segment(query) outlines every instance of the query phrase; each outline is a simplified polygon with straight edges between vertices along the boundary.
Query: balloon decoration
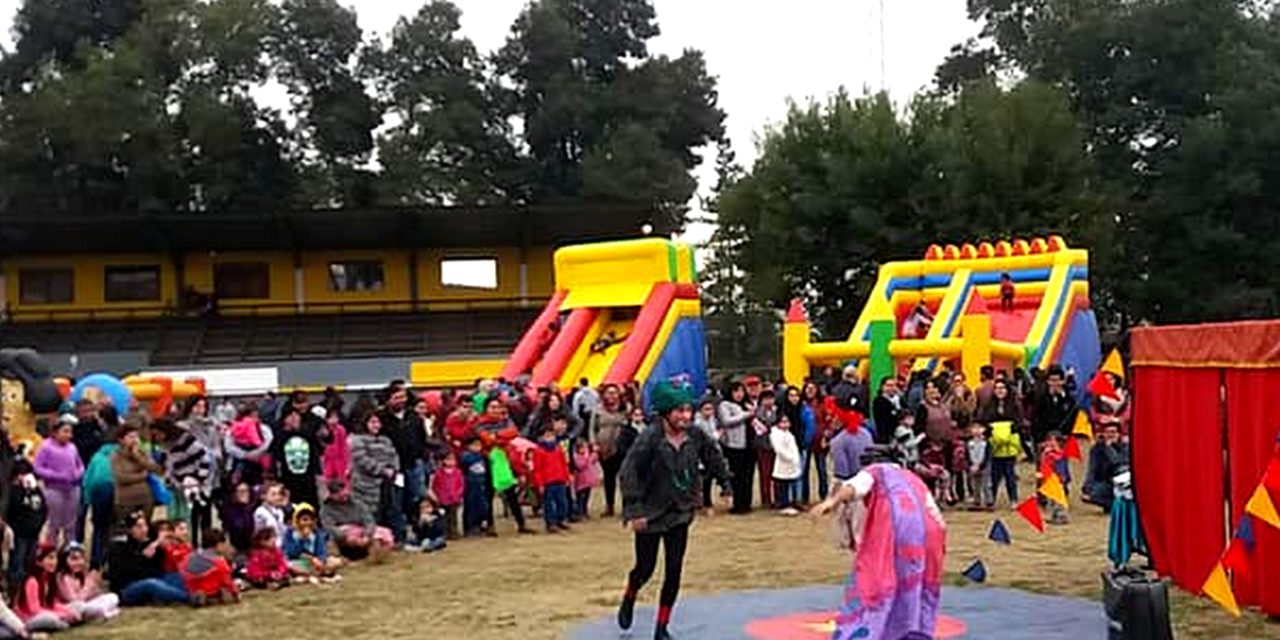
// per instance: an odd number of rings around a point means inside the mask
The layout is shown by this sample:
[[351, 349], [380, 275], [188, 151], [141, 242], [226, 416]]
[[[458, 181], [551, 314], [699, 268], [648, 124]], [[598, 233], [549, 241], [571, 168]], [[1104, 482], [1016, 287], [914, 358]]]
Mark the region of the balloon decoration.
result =
[[128, 413], [134, 401], [134, 397], [128, 386], [118, 378], [109, 374], [98, 373], [89, 375], [79, 380], [70, 393], [72, 402], [78, 402], [82, 399], [88, 399], [97, 403], [105, 399], [109, 401], [122, 416]]

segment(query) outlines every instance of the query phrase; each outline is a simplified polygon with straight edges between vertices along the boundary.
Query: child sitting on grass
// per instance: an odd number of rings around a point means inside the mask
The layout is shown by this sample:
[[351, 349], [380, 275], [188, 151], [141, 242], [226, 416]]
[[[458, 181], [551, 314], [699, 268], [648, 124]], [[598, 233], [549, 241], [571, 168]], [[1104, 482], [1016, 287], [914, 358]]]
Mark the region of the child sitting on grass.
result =
[[198, 606], [212, 604], [231, 604], [239, 601], [239, 590], [235, 582], [232, 569], [228, 559], [234, 555], [235, 551], [225, 533], [218, 529], [209, 529], [202, 535], [202, 549], [189, 555], [184, 562], [181, 573], [193, 603]]
[[112, 618], [119, 613], [119, 598], [116, 594], [108, 592], [103, 583], [103, 579], [99, 571], [89, 569], [89, 564], [84, 548], [80, 543], [71, 542], [62, 555], [58, 575], [58, 587], [60, 599], [70, 604], [73, 609], [78, 607], [86, 620], [103, 620]]
[[447, 539], [453, 540], [459, 538], [458, 518], [460, 505], [462, 504], [465, 491], [465, 480], [456, 455], [450, 452], [444, 459], [442, 466], [431, 477], [431, 492], [440, 508], [444, 509], [444, 516]]
[[179, 573], [187, 558], [192, 553], [193, 548], [190, 542], [190, 526], [184, 519], [169, 523], [162, 523], [157, 526], [161, 533], [161, 536], [165, 541], [161, 546], [165, 554], [165, 561], [164, 568], [166, 573]]
[[290, 568], [276, 538], [275, 530], [271, 528], [264, 528], [254, 532], [252, 549], [249, 553], [245, 574], [246, 579], [254, 588], [276, 590], [290, 585]]
[[57, 548], [51, 544], [41, 544], [36, 551], [33, 565], [21, 588], [17, 591], [15, 599], [15, 611], [29, 629], [40, 631], [57, 631], [82, 622], [82, 614], [59, 597], [56, 575], [58, 564]]
[[435, 499], [429, 496], [422, 500], [419, 506], [419, 517], [413, 525], [413, 529], [419, 544], [416, 550], [428, 553], [444, 549], [447, 545], [446, 512], [436, 504]]
[[330, 558], [328, 551], [328, 535], [322, 530], [317, 528], [317, 517], [314, 509], [310, 504], [300, 503], [294, 508], [293, 525], [286, 533], [283, 545], [283, 551], [288, 561], [291, 572], [296, 576], [306, 578], [313, 583], [320, 581], [333, 582], [338, 578], [337, 573], [342, 564], [340, 558]]

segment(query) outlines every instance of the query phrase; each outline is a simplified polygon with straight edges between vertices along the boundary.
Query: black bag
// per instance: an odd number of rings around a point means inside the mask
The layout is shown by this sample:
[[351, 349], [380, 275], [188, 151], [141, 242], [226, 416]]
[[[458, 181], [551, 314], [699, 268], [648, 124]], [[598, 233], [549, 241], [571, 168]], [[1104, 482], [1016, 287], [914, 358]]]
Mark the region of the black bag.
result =
[[1145, 572], [1127, 567], [1121, 567], [1102, 574], [1104, 606], [1107, 614], [1110, 640], [1173, 640], [1169, 612], [1168, 582], [1151, 576]]

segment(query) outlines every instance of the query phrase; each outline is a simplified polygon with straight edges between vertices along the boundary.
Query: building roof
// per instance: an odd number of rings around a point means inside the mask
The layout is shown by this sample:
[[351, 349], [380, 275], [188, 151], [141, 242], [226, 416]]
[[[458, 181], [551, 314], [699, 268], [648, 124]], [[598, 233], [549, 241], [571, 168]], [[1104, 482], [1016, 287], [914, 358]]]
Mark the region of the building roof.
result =
[[304, 250], [427, 247], [557, 246], [565, 244], [637, 237], [645, 225], [653, 225], [652, 233], [665, 235], [678, 230], [669, 217], [635, 205], [583, 204], [579, 205], [511, 208], [422, 207], [314, 210], [275, 213], [75, 215], [69, 214], [43, 215], [4, 213], [0, 225], [0, 255], [141, 252]]

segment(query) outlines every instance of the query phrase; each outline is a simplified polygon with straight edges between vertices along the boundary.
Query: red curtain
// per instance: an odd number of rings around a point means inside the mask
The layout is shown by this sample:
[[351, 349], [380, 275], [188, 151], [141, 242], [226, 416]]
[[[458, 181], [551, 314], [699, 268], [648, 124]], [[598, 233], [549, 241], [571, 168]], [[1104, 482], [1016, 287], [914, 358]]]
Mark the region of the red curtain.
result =
[[1134, 487], [1142, 521], [1156, 569], [1184, 589], [1197, 593], [1224, 549], [1226, 538], [1222, 519], [1210, 515], [1224, 513], [1224, 468], [1222, 434], [1221, 372], [1217, 369], [1139, 367], [1133, 370], [1135, 403], [1131, 446]]
[[[1229, 429], [1229, 465], [1232, 526], [1236, 524], [1244, 513], [1244, 507], [1260, 482], [1280, 432], [1280, 370], [1226, 370], [1226, 406]], [[1267, 614], [1280, 614], [1280, 572], [1274, 569], [1280, 566], [1280, 532], [1255, 519], [1254, 527], [1257, 543], [1251, 575], [1235, 579], [1234, 591], [1241, 604], [1258, 604]]]

